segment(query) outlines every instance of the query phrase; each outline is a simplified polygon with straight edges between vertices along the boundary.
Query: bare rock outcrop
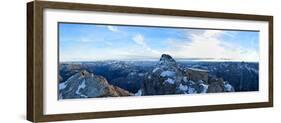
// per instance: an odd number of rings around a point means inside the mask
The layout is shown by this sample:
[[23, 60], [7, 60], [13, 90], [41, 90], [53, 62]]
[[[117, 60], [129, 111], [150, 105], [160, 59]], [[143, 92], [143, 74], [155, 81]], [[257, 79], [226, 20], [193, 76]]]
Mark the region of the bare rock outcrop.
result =
[[109, 84], [105, 77], [95, 75], [84, 70], [75, 74], [66, 80], [66, 81], [59, 84], [59, 98], [62, 99], [84, 98], [103, 97], [109, 97], [128, 96], [132, 96], [133, 94], [125, 90], [115, 86]]

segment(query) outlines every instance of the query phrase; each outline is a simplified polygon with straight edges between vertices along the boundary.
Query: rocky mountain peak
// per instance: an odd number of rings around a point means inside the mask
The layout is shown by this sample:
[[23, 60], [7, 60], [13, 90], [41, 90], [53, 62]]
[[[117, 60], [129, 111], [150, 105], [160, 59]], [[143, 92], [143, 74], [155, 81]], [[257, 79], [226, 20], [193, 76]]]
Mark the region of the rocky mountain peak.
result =
[[166, 54], [162, 54], [162, 55], [158, 64], [154, 68], [151, 72], [149, 72], [145, 80], [143, 81], [141, 91], [142, 94], [140, 95], [160, 95], [173, 94], [177, 93], [176, 91], [177, 86], [181, 83], [183, 76], [183, 71], [181, 71], [177, 64], [177, 63], [170, 55]]
[[89, 71], [83, 70], [73, 75], [66, 80], [66, 81], [59, 84], [59, 89], [60, 93], [59, 98], [61, 99], [80, 98], [84, 98], [103, 97], [108, 97], [127, 96], [132, 96], [133, 94], [125, 90], [115, 86], [109, 84], [107, 80], [103, 76], [95, 75], [92, 73], [87, 72]]
[[167, 54], [163, 54], [160, 59], [160, 61], [158, 65], [150, 72], [148, 74], [142, 84], [140, 92], [141, 95], [156, 95], [179, 94], [183, 94], [202, 93], [213, 92], [211, 93], [222, 92], [233, 92], [234, 88], [227, 82], [226, 82], [221, 78], [216, 78], [216, 77], [211, 80], [212, 84], [208, 84], [208, 72], [207, 70], [192, 68], [188, 68], [180, 69], [180, 67], [177, 63], [171, 56]]
[[159, 64], [162, 65], [167, 64], [171, 64], [176, 65], [176, 62], [170, 55], [166, 54], [162, 54], [160, 60]]

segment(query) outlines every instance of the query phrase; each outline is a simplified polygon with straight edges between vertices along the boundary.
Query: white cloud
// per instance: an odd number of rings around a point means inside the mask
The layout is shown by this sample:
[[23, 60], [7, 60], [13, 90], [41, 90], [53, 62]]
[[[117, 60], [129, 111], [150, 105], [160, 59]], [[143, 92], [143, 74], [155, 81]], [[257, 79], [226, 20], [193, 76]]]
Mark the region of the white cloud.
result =
[[144, 38], [141, 34], [138, 34], [134, 35], [132, 39], [133, 39], [134, 42], [145, 47], [147, 46], [144, 40]]
[[226, 42], [219, 38], [223, 35], [230, 35], [226, 33], [228, 32], [216, 30], [206, 30], [200, 33], [188, 33], [187, 36], [190, 36], [188, 41], [184, 41], [184, 43], [181, 43], [169, 42], [170, 50], [166, 51], [175, 57], [182, 58], [201, 58], [203, 59], [210, 58], [218, 60], [227, 59], [237, 61], [258, 61], [258, 52], [254, 50], [242, 48], [241, 46], [236, 45], [229, 43]]
[[156, 54], [154, 55], [158, 54], [156, 55], [160, 54], [160, 52], [152, 49], [149, 47], [145, 41], [144, 36], [140, 34], [137, 34], [133, 36], [132, 40], [137, 44], [143, 47], [145, 50], [150, 51], [150, 52]]
[[113, 32], [119, 32], [118, 28], [114, 26], [107, 26], [108, 30], [112, 31]]

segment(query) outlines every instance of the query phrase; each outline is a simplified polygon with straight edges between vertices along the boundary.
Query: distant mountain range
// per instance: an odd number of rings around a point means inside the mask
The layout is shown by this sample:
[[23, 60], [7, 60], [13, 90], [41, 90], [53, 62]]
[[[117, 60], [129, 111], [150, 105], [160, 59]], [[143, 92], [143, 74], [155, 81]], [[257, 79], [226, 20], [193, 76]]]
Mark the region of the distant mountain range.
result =
[[252, 91], [258, 91], [258, 86], [259, 74], [258, 63], [238, 62], [212, 62], [200, 61], [192, 62], [181, 60], [177, 61], [167, 54], [163, 54], [158, 61], [106, 61], [84, 62], [66, 62], [60, 63], [59, 70], [59, 98], [62, 99], [85, 98], [102, 97], [127, 96], [163, 95], [172, 94], [185, 94], [206, 93], [210, 93]]

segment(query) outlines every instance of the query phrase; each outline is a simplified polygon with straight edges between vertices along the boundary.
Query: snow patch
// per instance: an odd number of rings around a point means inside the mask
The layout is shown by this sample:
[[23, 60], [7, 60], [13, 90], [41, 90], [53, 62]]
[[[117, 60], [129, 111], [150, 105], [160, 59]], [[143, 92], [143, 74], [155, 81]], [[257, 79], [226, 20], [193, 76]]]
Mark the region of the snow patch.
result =
[[202, 89], [201, 93], [207, 93], [208, 87], [208, 85], [202, 83], [202, 84], [199, 85], [203, 88]]
[[[65, 81], [66, 82], [59, 83], [59, 90], [62, 90], [66, 88], [69, 82], [69, 81], [73, 79], [75, 75], [72, 75], [72, 76]], [[80, 80], [80, 77], [79, 78]]]
[[191, 80], [189, 80], [189, 83], [193, 85], [194, 83], [195, 85], [195, 82]]
[[164, 62], [165, 61], [160, 60], [159, 64], [162, 65]]
[[59, 99], [63, 99], [63, 96], [60, 92], [59, 97]]
[[132, 76], [136, 74], [136, 72], [131, 72], [132, 73], [128, 74]]
[[173, 79], [169, 78], [163, 82], [166, 82], [164, 83], [174, 84], [175, 82]]
[[192, 94], [197, 93], [196, 89], [191, 87], [188, 87], [188, 94]]
[[86, 98], [87, 96], [81, 93], [80, 94], [80, 90], [85, 88], [86, 87], [85, 80], [85, 78], [80, 85], [79, 84], [78, 88], [75, 93], [78, 95], [79, 95]]
[[154, 68], [152, 72], [154, 73], [160, 69], [161, 68], [155, 67], [157, 68]]
[[230, 92], [234, 91], [233, 90], [233, 88], [226, 80], [224, 83], [224, 87], [225, 91]]
[[198, 82], [199, 84], [203, 84], [205, 82], [203, 80], [199, 80]]
[[68, 83], [66, 82], [62, 82], [64, 83], [60, 83], [59, 86], [59, 90], [62, 90], [66, 88]]
[[139, 73], [138, 76], [144, 76], [144, 73]]
[[187, 77], [183, 77], [183, 81], [185, 82], [189, 82], [188, 81]]
[[140, 88], [136, 94], [135, 92], [135, 96], [141, 96], [142, 94], [142, 92]]
[[177, 74], [175, 72], [171, 71], [164, 71], [159, 75], [162, 77], [173, 77]]
[[187, 91], [188, 90], [188, 86], [180, 84], [179, 87], [180, 90], [183, 91]]

